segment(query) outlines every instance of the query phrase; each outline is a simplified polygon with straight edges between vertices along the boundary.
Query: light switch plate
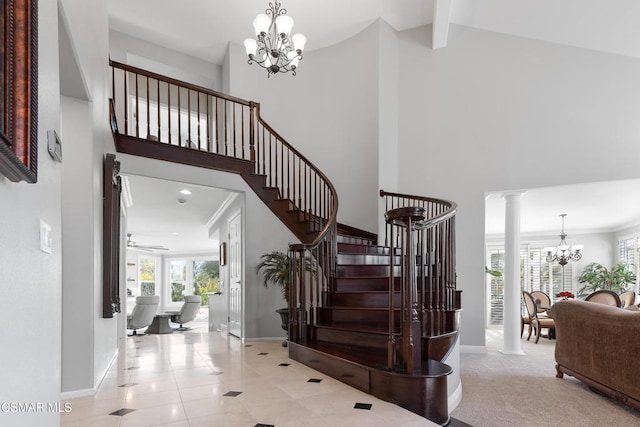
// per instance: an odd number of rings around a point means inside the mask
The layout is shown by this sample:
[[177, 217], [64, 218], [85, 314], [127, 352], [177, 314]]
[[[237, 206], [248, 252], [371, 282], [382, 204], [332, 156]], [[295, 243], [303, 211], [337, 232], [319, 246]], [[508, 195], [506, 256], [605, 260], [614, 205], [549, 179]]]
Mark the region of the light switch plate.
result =
[[42, 220], [40, 220], [40, 250], [46, 253], [52, 253], [52, 231], [51, 226]]

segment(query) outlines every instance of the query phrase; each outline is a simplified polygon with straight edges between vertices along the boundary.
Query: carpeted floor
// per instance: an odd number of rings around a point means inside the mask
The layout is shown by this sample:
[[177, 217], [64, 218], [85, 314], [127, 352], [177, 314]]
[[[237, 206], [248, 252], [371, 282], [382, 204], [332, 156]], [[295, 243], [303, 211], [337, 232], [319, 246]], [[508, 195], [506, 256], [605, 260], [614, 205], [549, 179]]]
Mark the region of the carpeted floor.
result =
[[[555, 367], [554, 354], [555, 340], [541, 338], [538, 344], [534, 344], [534, 336], [528, 343], [524, 337], [521, 345], [526, 356], [502, 355], [502, 330], [487, 330], [487, 354], [461, 353], [461, 376], [463, 391], [462, 402], [450, 415], [475, 427], [526, 426], [610, 426], [623, 427], [640, 426], [640, 412], [618, 403], [607, 397], [594, 393], [576, 379], [565, 375], [563, 379], [555, 379]], [[640, 354], [636, 359], [628, 361], [637, 365], [640, 372]]]

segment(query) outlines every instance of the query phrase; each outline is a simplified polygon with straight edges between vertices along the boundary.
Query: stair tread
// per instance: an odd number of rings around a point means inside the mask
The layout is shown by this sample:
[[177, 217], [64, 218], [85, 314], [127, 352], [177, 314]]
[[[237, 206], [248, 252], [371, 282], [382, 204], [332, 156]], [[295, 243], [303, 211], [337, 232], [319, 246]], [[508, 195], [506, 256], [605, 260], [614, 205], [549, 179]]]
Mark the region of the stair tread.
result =
[[[334, 294], [359, 294], [357, 295], [364, 294], [387, 294], [389, 290], [336, 290], [334, 291], [328, 291], [329, 293]], [[395, 293], [399, 293], [399, 290], [396, 290]]]
[[[389, 263], [378, 264], [374, 263], [369, 264], [359, 263], [338, 263], [339, 268], [341, 266], [349, 267], [358, 266], [366, 267], [377, 266], [381, 266], [388, 267]], [[400, 266], [397, 264], [393, 264], [397, 267]]]
[[[346, 306], [328, 305], [321, 308], [326, 309], [351, 310], [368, 311], [378, 311], [387, 312], [389, 311], [388, 307], [380, 307], [358, 306]], [[393, 311], [398, 311], [401, 309], [397, 306]]]
[[[338, 251], [338, 255], [347, 255], [366, 256], [368, 255], [373, 256], [390, 256], [390, 254], [368, 253], [359, 252], [345, 251]], [[397, 253], [396, 256], [400, 255], [401, 254]]]

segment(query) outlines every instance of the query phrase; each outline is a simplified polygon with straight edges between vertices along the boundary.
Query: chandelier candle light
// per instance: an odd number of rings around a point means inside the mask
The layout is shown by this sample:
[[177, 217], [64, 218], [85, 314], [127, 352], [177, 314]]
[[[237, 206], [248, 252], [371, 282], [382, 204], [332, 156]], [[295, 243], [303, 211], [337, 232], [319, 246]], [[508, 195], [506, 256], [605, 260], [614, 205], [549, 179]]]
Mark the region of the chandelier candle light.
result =
[[292, 72], [295, 77], [298, 64], [301, 59], [306, 39], [304, 35], [298, 33], [290, 37], [290, 33], [294, 23], [293, 19], [286, 15], [286, 9], [282, 8], [280, 1], [270, 2], [265, 14], [258, 14], [253, 23], [257, 40], [248, 37], [244, 42], [249, 64], [255, 63], [268, 70], [268, 78], [271, 74]]
[[584, 247], [583, 245], [575, 245], [571, 246], [567, 244], [566, 239], [567, 236], [564, 230], [564, 219], [567, 214], [561, 214], [562, 222], [562, 230], [560, 236], [561, 239], [559, 245], [555, 248], [545, 248], [547, 254], [546, 261], [549, 263], [556, 261], [562, 266], [566, 265], [570, 261], [579, 261], [582, 257], [582, 251]]

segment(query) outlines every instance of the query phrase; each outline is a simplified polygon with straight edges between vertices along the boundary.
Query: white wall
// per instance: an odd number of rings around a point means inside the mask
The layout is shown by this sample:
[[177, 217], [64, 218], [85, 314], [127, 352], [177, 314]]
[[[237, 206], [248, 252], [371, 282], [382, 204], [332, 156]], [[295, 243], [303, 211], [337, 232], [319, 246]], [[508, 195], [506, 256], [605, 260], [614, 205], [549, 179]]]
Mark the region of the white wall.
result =
[[[38, 30], [39, 45], [38, 110], [38, 180], [37, 184], [13, 183], [0, 174], [0, 264], [2, 271], [0, 278], [0, 310], [5, 326], [0, 339], [0, 402], [41, 402], [45, 404], [58, 402], [60, 394], [61, 364], [61, 166], [49, 157], [46, 146], [46, 130], [60, 128], [59, 105], [58, 36], [57, 0], [40, 0]], [[0, 413], [0, 424], [13, 426], [58, 426], [60, 414], [43, 411], [34, 413]], [[39, 251], [39, 223], [41, 219], [52, 227], [52, 254]]]
[[[399, 121], [398, 112], [399, 95], [398, 91], [399, 87], [398, 39], [396, 31], [383, 20], [379, 20], [374, 24], [378, 26], [378, 38], [377, 66], [379, 71], [378, 86], [378, 188], [387, 192], [398, 192], [398, 147]], [[386, 210], [385, 198], [379, 197], [377, 217], [378, 225], [378, 240], [380, 244], [384, 244], [384, 236], [386, 228], [384, 217]]]
[[377, 213], [378, 205], [378, 93], [378, 25], [372, 25], [352, 38], [334, 46], [305, 53], [296, 76], [280, 74], [267, 78], [267, 71], [254, 64], [248, 65], [244, 47], [231, 43], [228, 57], [230, 93], [241, 98], [261, 102], [261, 116], [285, 139], [322, 171], [336, 187], [339, 200], [338, 220], [342, 223], [377, 233], [378, 223]]
[[519, 189], [640, 177], [637, 165], [640, 160], [640, 151], [635, 150], [640, 131], [637, 113], [640, 109], [640, 60], [451, 25], [448, 47], [434, 51], [429, 48], [431, 27], [424, 27], [400, 33], [400, 111], [399, 188], [404, 192], [446, 198], [458, 202], [457, 229], [457, 256], [458, 288], [463, 290], [462, 344], [484, 346], [484, 304], [477, 303], [484, 300], [484, 194], [489, 191]]
[[88, 214], [93, 213], [93, 187], [91, 181], [93, 170], [93, 164], [85, 160], [92, 158], [93, 146], [90, 142], [92, 134], [91, 105], [87, 102], [61, 96], [61, 123], [60, 136], [63, 143], [62, 188], [62, 235], [63, 241], [62, 300], [62, 392], [93, 389], [94, 384], [93, 332], [94, 320], [99, 314], [94, 312], [94, 289], [91, 285], [95, 266], [93, 253], [86, 249], [92, 247], [94, 216]]
[[163, 75], [218, 91], [222, 90], [221, 66], [152, 43], [110, 29], [109, 34], [109, 52], [112, 60], [145, 69]]
[[[113, 145], [108, 122], [108, 103], [111, 79], [108, 66], [109, 48], [106, 0], [98, 0], [90, 2], [79, 0], [60, 0], [75, 54], [87, 87], [90, 110], [90, 135], [80, 142], [89, 145], [82, 160], [90, 166], [82, 169], [81, 174], [86, 183], [81, 197], [87, 219], [86, 228], [89, 234], [79, 239], [67, 239], [64, 244], [75, 245], [93, 257], [88, 270], [86, 266], [80, 267], [83, 272], [76, 272], [92, 290], [92, 317], [85, 319], [88, 325], [93, 324], [89, 339], [93, 348], [93, 355], [89, 354], [84, 356], [92, 359], [93, 369], [90, 381], [95, 389], [105, 374], [110, 364], [117, 353], [118, 337], [118, 317], [102, 319], [102, 167], [104, 150]], [[85, 393], [76, 389], [75, 393]]]

